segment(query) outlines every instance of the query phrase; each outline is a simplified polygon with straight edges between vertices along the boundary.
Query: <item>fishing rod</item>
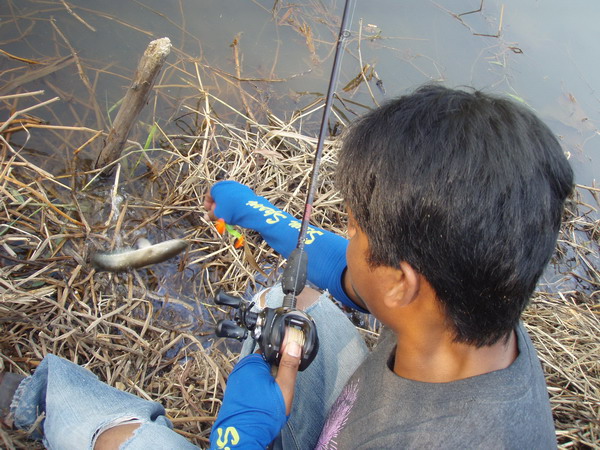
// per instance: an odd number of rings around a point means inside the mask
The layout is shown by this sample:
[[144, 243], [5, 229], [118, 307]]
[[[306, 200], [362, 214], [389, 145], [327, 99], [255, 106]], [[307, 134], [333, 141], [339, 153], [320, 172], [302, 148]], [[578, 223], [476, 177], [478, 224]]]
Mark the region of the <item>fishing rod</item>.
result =
[[346, 0], [342, 17], [328, 88], [317, 144], [309, 186], [296, 249], [291, 254], [283, 274], [282, 283], [284, 294], [285, 294], [283, 307], [296, 308], [296, 296], [300, 294], [306, 283], [307, 254], [304, 250], [306, 237], [312, 212], [312, 208], [317, 187], [317, 183], [324, 143], [326, 137], [329, 117], [341, 65], [341, 51], [350, 32], [347, 28], [351, 0]]
[[246, 338], [250, 332], [259, 345], [267, 362], [278, 365], [282, 355], [281, 351], [286, 329], [299, 330], [293, 334], [300, 335], [303, 347], [299, 370], [303, 370], [312, 362], [318, 351], [318, 337], [315, 324], [312, 318], [303, 311], [296, 309], [297, 297], [302, 291], [307, 282], [308, 255], [305, 250], [305, 242], [311, 216], [324, 144], [326, 138], [329, 116], [341, 65], [341, 53], [350, 32], [347, 26], [350, 13], [352, 0], [345, 0], [344, 8], [326, 97], [306, 200], [296, 248], [291, 253], [283, 273], [281, 282], [284, 295], [282, 308], [265, 308], [259, 312], [250, 311], [253, 305], [220, 291], [215, 298], [215, 303], [232, 307], [237, 309], [235, 321], [221, 320], [217, 325], [216, 334], [221, 337], [231, 337], [242, 340]]

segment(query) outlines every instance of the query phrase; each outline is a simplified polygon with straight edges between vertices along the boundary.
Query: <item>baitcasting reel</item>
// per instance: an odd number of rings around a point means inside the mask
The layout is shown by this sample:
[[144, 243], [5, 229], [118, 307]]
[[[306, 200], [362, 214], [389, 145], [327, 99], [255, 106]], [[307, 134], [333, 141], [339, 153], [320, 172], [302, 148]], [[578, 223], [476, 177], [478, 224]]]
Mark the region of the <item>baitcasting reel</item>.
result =
[[265, 308], [259, 312], [251, 311], [252, 303], [247, 302], [240, 298], [229, 295], [220, 291], [215, 298], [215, 303], [237, 309], [234, 321], [230, 320], [222, 320], [218, 322], [216, 329], [216, 335], [220, 337], [234, 338], [241, 341], [247, 338], [250, 332], [251, 337], [256, 340], [267, 362], [278, 365], [282, 356], [281, 350], [287, 326], [301, 330], [304, 337], [304, 341], [299, 369], [301, 371], [308, 367], [318, 352], [318, 338], [314, 321], [305, 312], [284, 306], [277, 308]]
[[217, 336], [237, 339], [241, 341], [247, 338], [250, 332], [252, 337], [258, 344], [267, 362], [278, 365], [281, 359], [282, 344], [285, 336], [286, 328], [290, 327], [301, 331], [304, 339], [299, 370], [303, 371], [312, 362], [318, 351], [318, 337], [315, 323], [311, 317], [303, 311], [296, 309], [296, 297], [302, 290], [306, 282], [307, 255], [303, 250], [297, 248], [291, 254], [282, 277], [282, 288], [285, 295], [282, 308], [265, 308], [259, 312], [251, 311], [253, 304], [219, 291], [214, 300], [216, 304], [227, 306], [237, 309], [234, 320], [222, 320], [218, 322], [215, 332]]

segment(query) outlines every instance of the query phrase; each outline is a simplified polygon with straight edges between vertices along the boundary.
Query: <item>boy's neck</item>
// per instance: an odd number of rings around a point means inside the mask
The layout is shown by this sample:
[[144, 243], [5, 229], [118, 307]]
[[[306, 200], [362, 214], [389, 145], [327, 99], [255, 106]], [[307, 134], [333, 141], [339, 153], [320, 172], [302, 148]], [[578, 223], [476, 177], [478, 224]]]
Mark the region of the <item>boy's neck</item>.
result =
[[454, 335], [448, 326], [447, 319], [431, 286], [426, 282], [421, 284], [417, 299], [394, 314], [396, 320], [391, 320], [390, 325], [397, 335], [397, 344], [393, 369], [396, 374], [405, 378], [423, 382], [441, 383], [459, 380], [507, 368], [518, 357], [518, 348], [516, 334], [513, 329], [507, 339], [503, 339], [490, 346], [479, 347], [454, 341]]
[[445, 337], [433, 336], [423, 339], [415, 340], [406, 335], [398, 337], [393, 370], [399, 376], [417, 381], [436, 383], [450, 382], [475, 376], [506, 368], [511, 365], [518, 355], [516, 333], [512, 331], [507, 341], [502, 340], [491, 346], [481, 347], [455, 342]]

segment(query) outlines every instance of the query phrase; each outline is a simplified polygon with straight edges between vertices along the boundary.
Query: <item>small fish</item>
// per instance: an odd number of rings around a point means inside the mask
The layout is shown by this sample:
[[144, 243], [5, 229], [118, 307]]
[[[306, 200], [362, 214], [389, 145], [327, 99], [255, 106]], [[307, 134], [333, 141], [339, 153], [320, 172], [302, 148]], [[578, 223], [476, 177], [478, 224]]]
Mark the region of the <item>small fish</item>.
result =
[[137, 248], [127, 248], [108, 253], [99, 252], [92, 255], [91, 261], [96, 270], [102, 271], [121, 272], [129, 270], [133, 268], [140, 268], [165, 261], [175, 256], [188, 247], [188, 241], [181, 239], [174, 239], [155, 244], [151, 244], [147, 239], [142, 238], [137, 241]]

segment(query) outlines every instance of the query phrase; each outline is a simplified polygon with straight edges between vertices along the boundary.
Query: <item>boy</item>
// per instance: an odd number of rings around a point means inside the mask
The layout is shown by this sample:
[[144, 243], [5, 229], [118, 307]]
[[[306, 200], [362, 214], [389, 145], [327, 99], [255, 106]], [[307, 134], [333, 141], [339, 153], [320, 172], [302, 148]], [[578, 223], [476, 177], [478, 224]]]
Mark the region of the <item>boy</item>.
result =
[[[346, 305], [371, 313], [385, 325], [377, 347], [369, 353], [354, 326], [325, 295], [306, 287], [298, 299], [317, 324], [321, 349], [307, 370], [297, 375], [301, 347], [294, 341], [287, 342], [276, 380], [270, 375], [267, 363], [257, 353], [241, 359], [229, 378], [223, 403], [211, 435], [211, 448], [263, 448], [270, 444], [284, 448], [554, 448], [556, 439], [541, 365], [519, 318], [554, 249], [564, 202], [572, 187], [572, 171], [551, 131], [531, 112], [505, 99], [428, 85], [410, 95], [391, 101], [363, 117], [345, 133], [336, 178], [349, 212], [348, 239], [312, 227], [306, 242], [309, 280]], [[0, 375], [0, 420], [4, 420], [8, 403], [16, 426], [28, 429], [43, 410], [45, 442], [52, 448], [116, 448], [123, 442], [127, 448], [189, 448], [193, 447], [170, 429], [163, 407], [101, 384], [91, 373], [67, 361], [48, 354], [32, 376], [21, 382]], [[241, 184], [227, 181], [215, 184], [204, 202], [210, 217], [257, 230], [273, 248], [286, 256], [295, 248], [299, 222]], [[280, 289], [274, 288], [259, 297], [261, 305], [276, 306], [281, 299]]]
[[[299, 374], [294, 409], [277, 445], [287, 448], [399, 448], [415, 447], [550, 448], [557, 446], [542, 368], [519, 318], [554, 250], [564, 202], [572, 189], [573, 173], [551, 131], [530, 111], [506, 99], [429, 85], [407, 96], [389, 102], [354, 123], [343, 138], [336, 179], [349, 211], [348, 241], [314, 228], [305, 247], [309, 255], [309, 280], [349, 306], [370, 312], [386, 326], [379, 343], [371, 355], [361, 350], [338, 356], [330, 347], [344, 349], [344, 341], [329, 330], [344, 328], [329, 308], [325, 314], [308, 310], [316, 322], [322, 349], [312, 366]], [[296, 243], [297, 225], [293, 219], [244, 186], [230, 181], [215, 184], [204, 203], [212, 218], [255, 229], [279, 252], [287, 257]], [[257, 399], [244, 406], [229, 407], [245, 394], [228, 384], [223, 407], [213, 430], [213, 447], [219, 448], [236, 443], [243, 447], [246, 426], [237, 420], [253, 416], [249, 410], [261, 402], [262, 414], [269, 410], [268, 404]], [[274, 424], [262, 439], [258, 431], [251, 440], [266, 446], [286, 418], [256, 417], [247, 423]], [[236, 431], [237, 441], [217, 440], [215, 431], [228, 429]], [[355, 363], [343, 390], [339, 382], [339, 368]], [[330, 377], [336, 379], [335, 385], [321, 389]], [[253, 370], [247, 370], [239, 377], [249, 380]], [[304, 296], [314, 300], [318, 294], [308, 291]], [[338, 398], [330, 410], [330, 395]], [[328, 302], [322, 295], [317, 303]]]

